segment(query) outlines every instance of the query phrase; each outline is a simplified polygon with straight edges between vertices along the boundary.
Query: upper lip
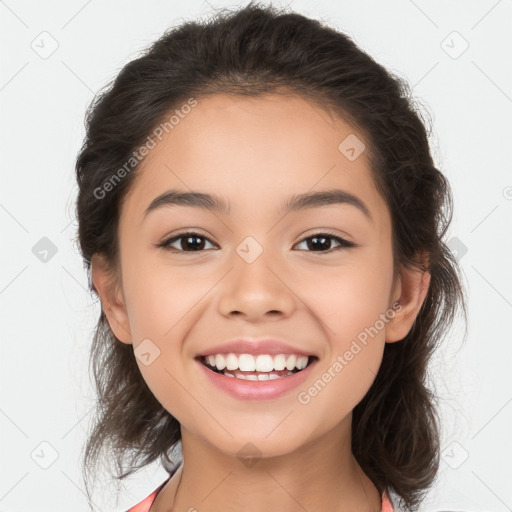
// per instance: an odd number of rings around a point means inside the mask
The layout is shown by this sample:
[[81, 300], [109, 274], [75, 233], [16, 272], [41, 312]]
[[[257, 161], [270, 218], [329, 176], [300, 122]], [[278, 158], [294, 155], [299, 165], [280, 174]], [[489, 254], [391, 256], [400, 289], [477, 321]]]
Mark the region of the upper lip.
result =
[[267, 338], [263, 339], [247, 338], [235, 339], [209, 348], [197, 355], [197, 357], [224, 353], [247, 354], [259, 355], [264, 354], [274, 355], [281, 354], [295, 354], [305, 356], [315, 355], [307, 351], [298, 348], [279, 340]]

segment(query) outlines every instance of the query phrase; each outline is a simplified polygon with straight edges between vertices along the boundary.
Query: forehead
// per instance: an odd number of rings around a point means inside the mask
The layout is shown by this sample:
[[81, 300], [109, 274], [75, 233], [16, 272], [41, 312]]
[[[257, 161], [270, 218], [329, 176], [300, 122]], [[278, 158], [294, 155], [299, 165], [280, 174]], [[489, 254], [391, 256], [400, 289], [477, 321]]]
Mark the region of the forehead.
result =
[[325, 189], [340, 188], [363, 198], [374, 219], [380, 219], [386, 207], [374, 184], [368, 161], [367, 141], [346, 121], [325, 111], [317, 104], [298, 96], [269, 95], [249, 98], [216, 94], [197, 98], [197, 105], [179, 119], [149, 153], [136, 171], [137, 176], [123, 204], [123, 215], [135, 220], [142, 219], [145, 209], [154, 198], [169, 189], [194, 190], [221, 196], [230, 202], [230, 214], [250, 210], [252, 216], [274, 206], [277, 210], [290, 195]]

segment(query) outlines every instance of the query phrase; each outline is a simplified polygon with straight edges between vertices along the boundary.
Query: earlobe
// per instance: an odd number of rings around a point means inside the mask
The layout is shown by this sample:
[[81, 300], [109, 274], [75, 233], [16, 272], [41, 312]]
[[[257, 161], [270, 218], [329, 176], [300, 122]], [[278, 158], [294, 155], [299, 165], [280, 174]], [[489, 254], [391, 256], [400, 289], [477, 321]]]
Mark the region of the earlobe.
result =
[[126, 344], [131, 344], [132, 340], [127, 311], [122, 291], [116, 279], [115, 274], [108, 264], [103, 255], [98, 254], [94, 254], [91, 259], [91, 278], [95, 289], [100, 299], [102, 307], [110, 327], [117, 339]]
[[410, 331], [427, 295], [430, 282], [430, 274], [427, 270], [413, 269], [403, 269], [398, 283], [399, 297], [397, 300], [400, 306], [394, 308], [396, 312], [394, 316], [387, 324], [385, 330], [385, 340], [390, 343], [402, 340]]

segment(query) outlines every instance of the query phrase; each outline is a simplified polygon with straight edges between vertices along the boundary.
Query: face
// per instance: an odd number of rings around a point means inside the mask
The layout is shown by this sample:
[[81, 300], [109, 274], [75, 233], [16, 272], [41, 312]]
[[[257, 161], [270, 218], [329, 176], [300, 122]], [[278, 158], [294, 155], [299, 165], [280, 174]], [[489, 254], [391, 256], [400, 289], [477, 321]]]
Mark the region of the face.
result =
[[[106, 315], [119, 341], [133, 344], [141, 374], [158, 400], [187, 430], [225, 453], [235, 455], [249, 440], [266, 456], [285, 454], [348, 423], [353, 409], [366, 394], [379, 369], [386, 341], [395, 341], [407, 333], [411, 321], [393, 305], [404, 292], [394, 281], [390, 214], [373, 181], [366, 152], [353, 143], [369, 143], [346, 122], [331, 116], [303, 98], [271, 96], [247, 99], [216, 95], [203, 98], [151, 151], [139, 169], [136, 181], [121, 206], [119, 232], [122, 279]], [[263, 399], [242, 399], [213, 385], [196, 358], [214, 346], [236, 338], [277, 339], [315, 357], [306, 379], [279, 396]], [[189, 205], [162, 202], [145, 214], [152, 201], [172, 189], [178, 192], [199, 192], [216, 196], [229, 205], [229, 212]], [[296, 196], [334, 190], [343, 192], [334, 202], [307, 203], [286, 211], [283, 207]], [[98, 265], [92, 275], [105, 303], [109, 301]]]

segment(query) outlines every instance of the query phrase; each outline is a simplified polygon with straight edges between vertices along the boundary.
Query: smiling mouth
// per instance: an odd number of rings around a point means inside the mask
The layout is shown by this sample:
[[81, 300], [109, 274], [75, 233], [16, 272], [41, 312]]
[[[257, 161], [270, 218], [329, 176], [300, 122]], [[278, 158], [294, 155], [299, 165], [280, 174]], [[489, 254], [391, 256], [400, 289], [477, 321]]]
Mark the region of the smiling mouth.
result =
[[195, 358], [207, 368], [213, 372], [230, 378], [236, 378], [244, 380], [259, 381], [273, 380], [291, 376], [302, 371], [318, 359], [316, 356], [308, 356], [306, 365], [304, 367], [300, 368], [295, 367], [290, 370], [286, 367], [284, 369], [280, 370], [273, 369], [268, 371], [260, 371], [256, 370], [252, 371], [244, 371], [237, 368], [229, 371], [227, 368], [220, 369], [216, 366], [209, 363], [206, 356], [199, 356]]

